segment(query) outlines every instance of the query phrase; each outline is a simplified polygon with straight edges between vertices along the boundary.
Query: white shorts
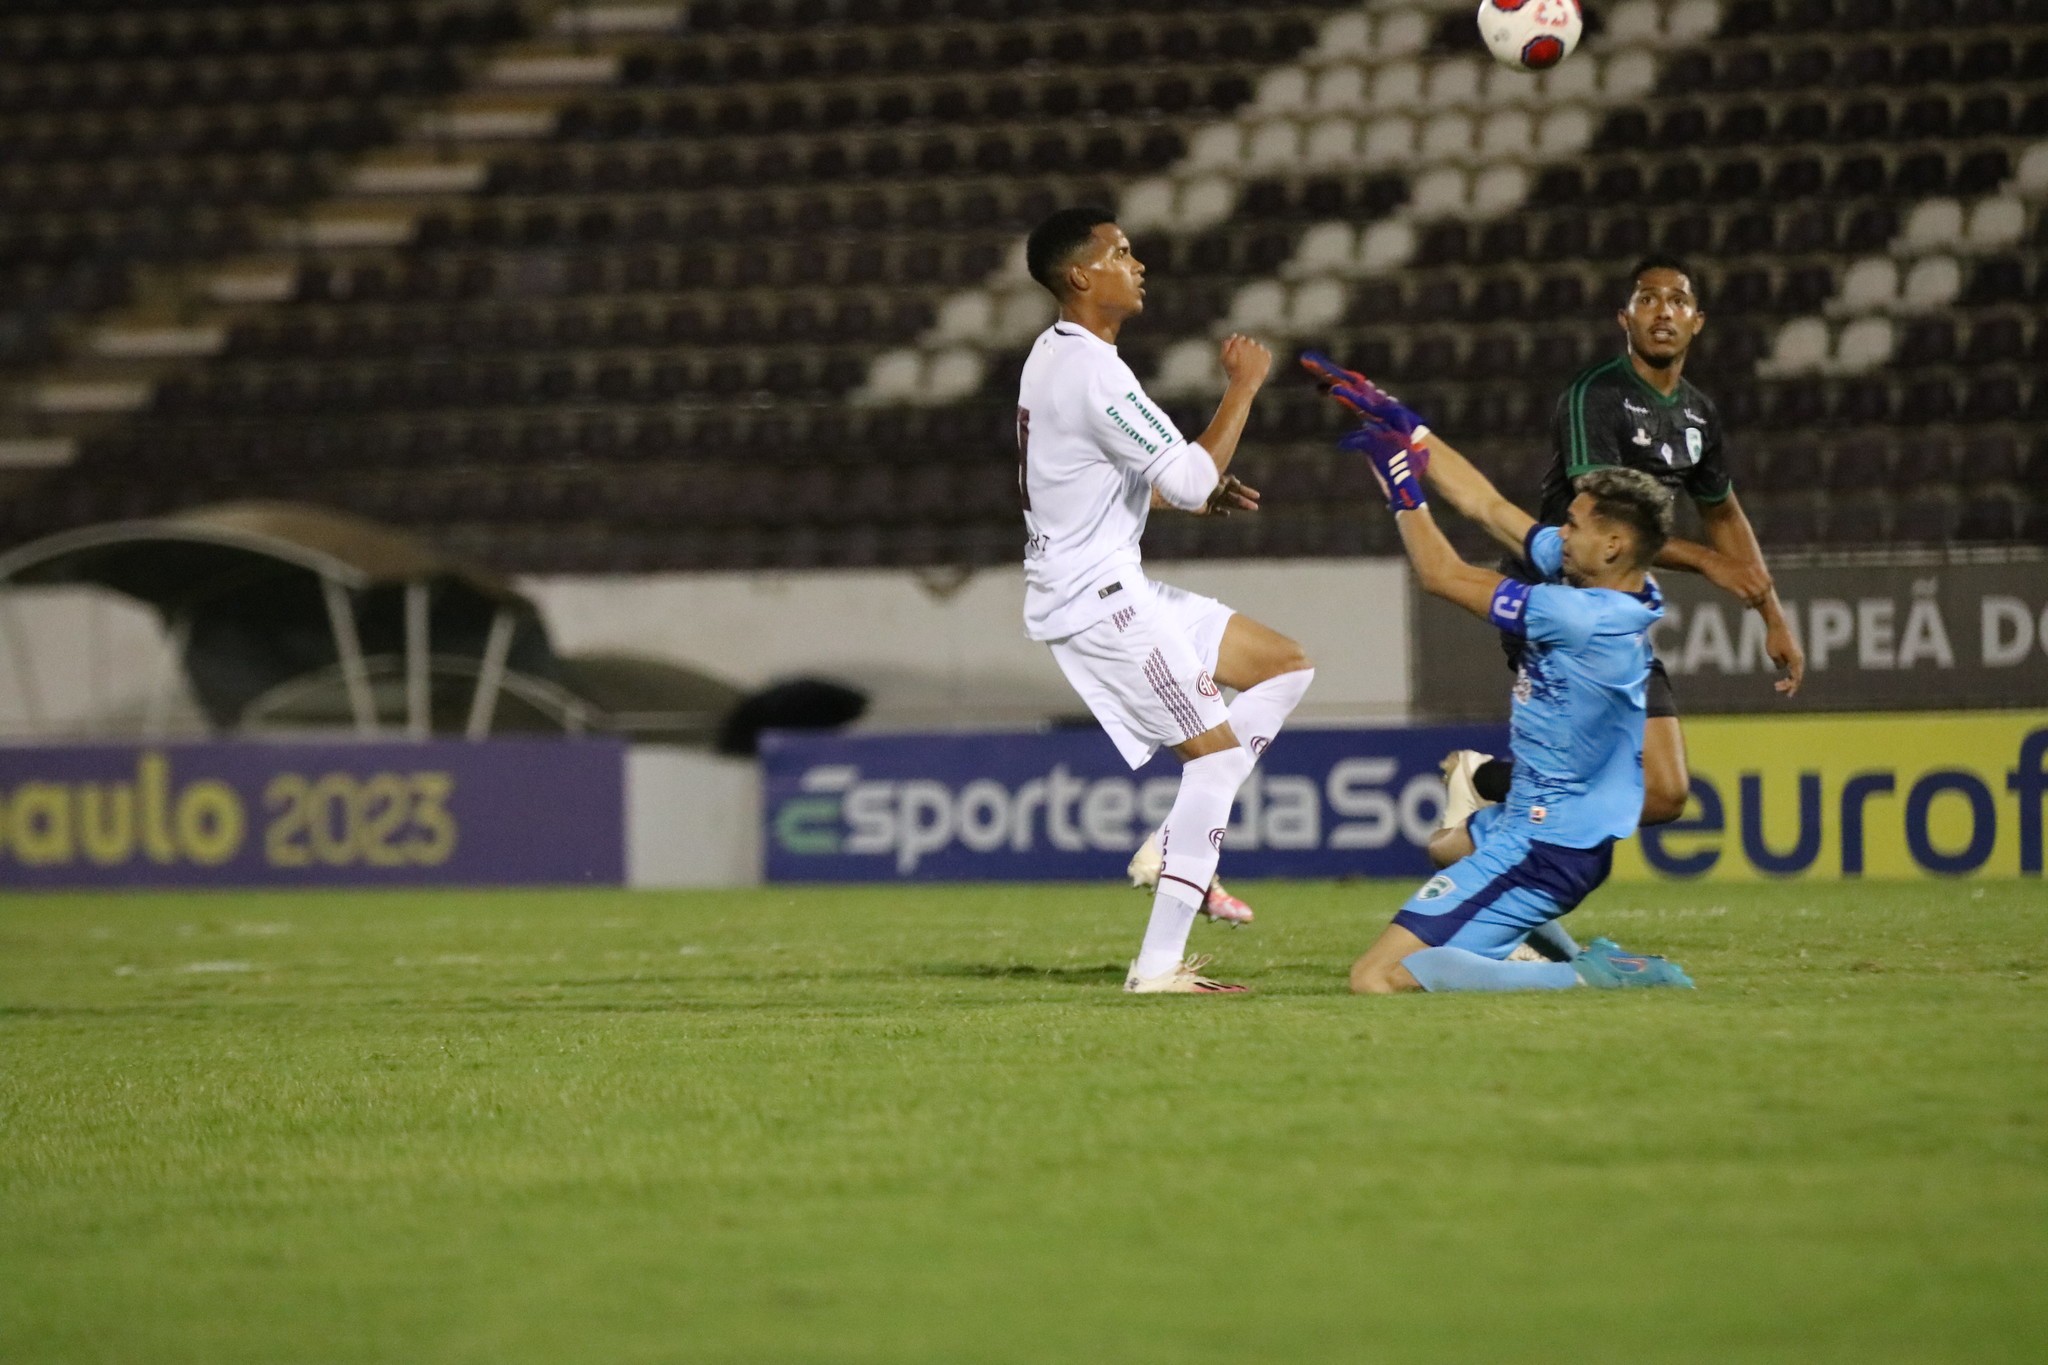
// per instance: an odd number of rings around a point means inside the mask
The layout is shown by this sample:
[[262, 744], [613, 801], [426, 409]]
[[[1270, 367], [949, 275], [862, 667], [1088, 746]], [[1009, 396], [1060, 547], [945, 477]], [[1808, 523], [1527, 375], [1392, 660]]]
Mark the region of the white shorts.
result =
[[1176, 746], [1226, 722], [1229, 714], [1214, 675], [1221, 644], [1232, 610], [1217, 600], [1141, 579], [1150, 597], [1139, 596], [1107, 618], [1071, 636], [1051, 641], [1049, 647], [1066, 677], [1134, 770], [1146, 763], [1158, 748]]

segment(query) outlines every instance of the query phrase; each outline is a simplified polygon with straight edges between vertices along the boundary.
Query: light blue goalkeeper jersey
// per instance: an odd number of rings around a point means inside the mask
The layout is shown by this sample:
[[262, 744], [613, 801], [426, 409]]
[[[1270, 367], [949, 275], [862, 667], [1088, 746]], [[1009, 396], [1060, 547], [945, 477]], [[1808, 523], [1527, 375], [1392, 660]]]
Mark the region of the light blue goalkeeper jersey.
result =
[[1643, 798], [1642, 753], [1647, 683], [1652, 654], [1647, 634], [1664, 613], [1661, 595], [1652, 581], [1641, 594], [1574, 587], [1562, 583], [1563, 544], [1557, 527], [1538, 526], [1525, 542], [1525, 557], [1547, 581], [1536, 585], [1504, 579], [1489, 605], [1492, 624], [1527, 641], [1513, 691], [1511, 750], [1515, 765], [1512, 786], [1497, 826], [1540, 842], [1581, 849], [1629, 836], [1637, 826]]

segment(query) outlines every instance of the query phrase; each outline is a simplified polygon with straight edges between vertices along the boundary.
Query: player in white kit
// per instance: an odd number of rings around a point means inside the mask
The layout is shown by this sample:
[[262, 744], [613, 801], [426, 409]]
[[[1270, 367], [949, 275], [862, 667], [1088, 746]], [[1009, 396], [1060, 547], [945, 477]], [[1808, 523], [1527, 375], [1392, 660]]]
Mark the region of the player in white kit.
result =
[[[1235, 335], [1221, 345], [1227, 390], [1206, 432], [1190, 443], [1148, 398], [1114, 345], [1122, 324], [1143, 310], [1144, 269], [1108, 211], [1078, 207], [1057, 212], [1032, 232], [1027, 252], [1031, 274], [1060, 300], [1060, 318], [1036, 340], [1022, 372], [1018, 412], [1019, 482], [1027, 527], [1025, 624], [1028, 637], [1048, 643], [1061, 669], [1134, 769], [1164, 745], [1184, 761], [1180, 787], [1167, 821], [1133, 860], [1133, 878], [1156, 886], [1151, 920], [1124, 987], [1132, 993], [1243, 993], [1201, 974], [1207, 959], [1184, 957], [1196, 915], [1241, 922], [1251, 914], [1214, 877], [1234, 796], [1313, 680], [1313, 667], [1295, 642], [1205, 597], [1149, 581], [1141, 569], [1139, 543], [1150, 508], [1157, 506], [1214, 514], [1256, 509], [1258, 495], [1226, 472], [1272, 356], [1263, 345]], [[1239, 692], [1227, 705], [1222, 688]]]

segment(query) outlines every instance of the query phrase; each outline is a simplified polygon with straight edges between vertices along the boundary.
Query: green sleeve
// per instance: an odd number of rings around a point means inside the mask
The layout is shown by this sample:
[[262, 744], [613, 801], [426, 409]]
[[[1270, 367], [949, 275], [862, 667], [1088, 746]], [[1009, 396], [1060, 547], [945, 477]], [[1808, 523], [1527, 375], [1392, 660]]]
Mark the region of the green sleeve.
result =
[[1554, 434], [1567, 479], [1573, 479], [1595, 468], [1627, 464], [1621, 449], [1622, 431], [1626, 417], [1612, 388], [1597, 382], [1611, 367], [1603, 366], [1588, 370], [1577, 377], [1560, 400]]

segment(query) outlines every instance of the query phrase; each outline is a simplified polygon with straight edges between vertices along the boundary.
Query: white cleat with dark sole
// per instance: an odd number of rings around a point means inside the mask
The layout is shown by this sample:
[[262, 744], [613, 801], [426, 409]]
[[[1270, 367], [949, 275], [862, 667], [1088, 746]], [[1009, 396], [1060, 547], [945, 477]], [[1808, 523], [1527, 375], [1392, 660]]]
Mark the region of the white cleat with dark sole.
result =
[[[1198, 914], [1217, 922], [1239, 928], [1254, 921], [1254, 913], [1247, 903], [1227, 891], [1218, 877], [1213, 875]], [[1156, 891], [1163, 868], [1163, 857], [1158, 832], [1154, 831], [1133, 855], [1127, 866], [1127, 874], [1134, 888], [1150, 892]]]
[[1250, 988], [1240, 984], [1219, 982], [1201, 974], [1211, 959], [1207, 954], [1185, 960], [1166, 972], [1150, 977], [1141, 978], [1136, 973], [1136, 962], [1132, 963], [1123, 988], [1126, 993], [1139, 994], [1174, 993], [1181, 994], [1250, 994]]

